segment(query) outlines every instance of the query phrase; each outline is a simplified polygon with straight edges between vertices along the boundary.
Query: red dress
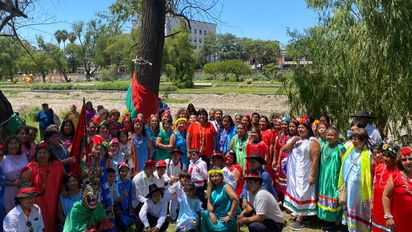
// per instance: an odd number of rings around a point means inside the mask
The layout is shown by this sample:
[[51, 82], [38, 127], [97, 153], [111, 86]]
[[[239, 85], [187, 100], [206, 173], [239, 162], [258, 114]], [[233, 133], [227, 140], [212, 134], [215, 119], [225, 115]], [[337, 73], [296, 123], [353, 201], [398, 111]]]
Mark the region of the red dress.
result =
[[234, 164], [229, 167], [229, 171], [233, 172], [234, 169], [237, 169], [240, 173], [241, 177], [237, 183], [236, 183], [237, 185], [235, 191], [238, 197], [239, 197], [242, 192], [244, 183], [243, 174], [243, 172], [241, 166], [237, 164]]
[[60, 160], [50, 162], [46, 165], [39, 166], [37, 162], [30, 162], [22, 172], [27, 170], [31, 170], [31, 178], [32, 186], [36, 188], [43, 193], [35, 199], [35, 203], [41, 208], [45, 229], [44, 227], [44, 232], [53, 232], [57, 231], [57, 208], [59, 197], [60, 192], [62, 187], [62, 181], [64, 174], [64, 168]]
[[216, 132], [216, 131], [212, 123], [207, 122], [205, 126], [201, 126], [200, 123], [195, 122], [197, 123], [191, 123], [188, 129], [187, 133], [190, 133], [192, 136], [190, 143], [190, 148], [187, 149], [196, 148], [200, 150], [200, 155], [203, 156], [209, 157], [213, 154], [214, 146], [214, 140]]
[[373, 185], [373, 200], [372, 223], [372, 231], [377, 232], [385, 232], [389, 230], [386, 226], [386, 221], [384, 218], [384, 212], [382, 202], [382, 195], [388, 179], [395, 169], [388, 169], [385, 163], [380, 163], [374, 170], [375, 175]]
[[[397, 170], [393, 172], [392, 176], [394, 184], [394, 189], [391, 202], [391, 212], [397, 228], [397, 232], [407, 232], [411, 231], [411, 226], [410, 222], [412, 213], [412, 181], [408, 180], [408, 177], [406, 177], [406, 187], [405, 182], [402, 171]], [[407, 187], [409, 191], [408, 194]]]
[[281, 155], [280, 151], [283, 145], [286, 144], [290, 137], [288, 134], [283, 134], [285, 133], [280, 132], [277, 137], [275, 147], [277, 154], [275, 154], [277, 160], [280, 155], [280, 163], [278, 164], [278, 168], [275, 179], [274, 184], [275, 182], [275, 187], [278, 193], [278, 196], [283, 197], [286, 192], [287, 183], [287, 179], [286, 174], [283, 170], [282, 160], [287, 159], [288, 153], [282, 153]]
[[[255, 144], [251, 143], [251, 141], [250, 140], [246, 146], [246, 157], [248, 157], [253, 153], [257, 153], [264, 159], [265, 159], [265, 155], [268, 148], [264, 141], [260, 141], [259, 143]], [[250, 162], [246, 161], [246, 166], [248, 170], [249, 168], [249, 163]]]

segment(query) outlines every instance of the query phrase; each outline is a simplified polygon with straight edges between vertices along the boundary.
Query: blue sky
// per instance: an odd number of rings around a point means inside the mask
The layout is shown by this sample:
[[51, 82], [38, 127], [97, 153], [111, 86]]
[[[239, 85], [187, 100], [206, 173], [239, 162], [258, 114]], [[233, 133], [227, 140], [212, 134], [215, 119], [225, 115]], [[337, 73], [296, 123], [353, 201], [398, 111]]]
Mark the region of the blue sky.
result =
[[[283, 44], [287, 44], [289, 39], [287, 35], [287, 28], [301, 30], [317, 24], [317, 15], [312, 9], [308, 9], [304, 0], [220, 0], [219, 5], [215, 11], [220, 12], [217, 29], [217, 33], [231, 33], [241, 37], [247, 37], [255, 39], [270, 40], [278, 40]], [[24, 38], [34, 42], [35, 35], [42, 35], [46, 41], [54, 42], [52, 35], [56, 30], [61, 29], [71, 30], [71, 24], [77, 21], [87, 21], [93, 18], [96, 12], [103, 11], [108, 11], [108, 8], [115, 0], [39, 0], [36, 4], [32, 15], [36, 22], [40, 22], [44, 21], [56, 23], [40, 26], [36, 25], [24, 28], [20, 30]]]

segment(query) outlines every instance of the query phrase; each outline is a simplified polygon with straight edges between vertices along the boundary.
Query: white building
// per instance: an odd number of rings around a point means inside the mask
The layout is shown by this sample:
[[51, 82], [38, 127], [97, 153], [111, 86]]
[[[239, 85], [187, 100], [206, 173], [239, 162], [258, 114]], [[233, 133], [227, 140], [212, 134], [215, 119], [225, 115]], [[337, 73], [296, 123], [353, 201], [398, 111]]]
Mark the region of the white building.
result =
[[[190, 20], [190, 24], [191, 28], [190, 33], [189, 35], [194, 46], [196, 50], [201, 48], [202, 45], [204, 41], [204, 37], [208, 34], [206, 33], [212, 33], [210, 32], [216, 33], [216, 29], [217, 25], [213, 23], [203, 22], [202, 21]], [[176, 28], [183, 27], [180, 25], [186, 25], [187, 23], [184, 19], [172, 17], [166, 17], [165, 34], [166, 35], [167, 35], [171, 34], [174, 29]]]

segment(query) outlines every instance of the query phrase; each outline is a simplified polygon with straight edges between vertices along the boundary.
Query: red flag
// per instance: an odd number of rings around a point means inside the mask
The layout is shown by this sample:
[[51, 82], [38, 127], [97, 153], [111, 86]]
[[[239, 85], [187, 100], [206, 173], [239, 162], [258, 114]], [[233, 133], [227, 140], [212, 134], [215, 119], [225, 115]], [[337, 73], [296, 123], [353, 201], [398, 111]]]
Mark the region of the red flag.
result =
[[85, 147], [87, 138], [86, 135], [86, 119], [85, 106], [85, 102], [83, 99], [83, 105], [80, 114], [76, 129], [76, 132], [74, 136], [73, 142], [71, 146], [71, 150], [69, 154], [69, 157], [73, 157], [77, 158], [75, 163], [70, 163], [69, 166], [69, 171], [75, 174], [80, 177], [81, 171], [81, 169], [85, 167], [85, 165], [82, 158], [83, 158], [83, 151]]
[[158, 95], [149, 89], [139, 83], [137, 79], [136, 72], [134, 72], [131, 89], [131, 98], [136, 114], [139, 113], [143, 113], [144, 117], [147, 119], [149, 118], [151, 114], [155, 114], [157, 113], [159, 104], [158, 99]]

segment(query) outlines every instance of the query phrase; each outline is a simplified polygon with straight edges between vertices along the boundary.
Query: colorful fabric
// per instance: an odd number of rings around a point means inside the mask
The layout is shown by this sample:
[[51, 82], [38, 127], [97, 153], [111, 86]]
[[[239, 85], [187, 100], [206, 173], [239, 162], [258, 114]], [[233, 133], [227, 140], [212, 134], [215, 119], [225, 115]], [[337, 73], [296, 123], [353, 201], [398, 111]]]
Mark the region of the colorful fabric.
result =
[[246, 158], [246, 148], [248, 140], [247, 134], [246, 136], [245, 134], [244, 138], [239, 138], [239, 135], [235, 135], [233, 138], [233, 143], [232, 150], [235, 152], [236, 156], [237, 163], [240, 165], [243, 170], [245, 170]]
[[243, 171], [240, 165], [238, 164], [234, 164], [229, 167], [229, 169], [232, 173], [233, 171], [233, 170], [237, 169], [238, 170], [240, 174], [240, 178], [238, 182], [236, 183], [236, 187], [235, 191], [238, 197], [241, 195], [244, 183], [243, 175]]
[[67, 217], [69, 213], [75, 202], [76, 202], [82, 199], [82, 193], [81, 191], [77, 194], [72, 196], [70, 195], [66, 196], [60, 195], [60, 201], [63, 211], [64, 215]]
[[179, 149], [182, 153], [181, 158], [181, 160], [185, 165], [187, 168], [189, 165], [189, 160], [187, 156], [187, 150], [186, 137], [187, 133], [186, 132], [182, 132], [176, 131], [178, 132], [174, 132], [174, 133], [176, 137], [175, 147]]
[[135, 70], [132, 80], [132, 82], [127, 91], [125, 100], [127, 109], [130, 111], [131, 118], [137, 117], [137, 113], [142, 113], [147, 120], [150, 115], [157, 113], [159, 105], [158, 97], [156, 93], [144, 86], [139, 83], [137, 79], [137, 75]]
[[[318, 141], [313, 137], [304, 140], [303, 139], [299, 145], [293, 147], [288, 157], [287, 166], [287, 188], [286, 193], [284, 199], [284, 206], [290, 210], [298, 215], [303, 216], [316, 215], [316, 184], [309, 185], [309, 177], [311, 176], [310, 169], [312, 161], [309, 149], [309, 145], [311, 141]], [[291, 141], [290, 139], [288, 143]]]
[[[371, 197], [372, 185], [370, 165], [370, 155], [366, 146], [365, 145], [360, 155], [361, 167], [361, 172], [362, 190], [361, 195], [362, 193], [362, 200], [365, 201], [369, 201]], [[347, 150], [343, 157], [342, 156], [342, 161], [344, 161], [349, 154], [355, 149], [354, 145], [352, 144]], [[343, 165], [341, 168], [338, 186], [339, 188], [343, 185], [343, 181], [342, 177]]]
[[190, 148], [186, 149], [197, 148], [199, 151], [201, 156], [205, 156], [209, 157], [213, 154], [214, 146], [213, 146], [216, 133], [215, 126], [214, 128], [213, 124], [208, 122], [205, 126], [203, 126], [199, 123], [195, 122], [197, 123], [191, 123], [188, 129], [187, 133], [190, 133], [192, 137], [190, 143]]
[[319, 172], [318, 187], [317, 216], [321, 219], [330, 222], [336, 222], [341, 220], [342, 212], [342, 206], [338, 203], [339, 196], [337, 187], [338, 183], [341, 161], [340, 154], [344, 154], [346, 150], [342, 144], [338, 144], [332, 148], [327, 142], [321, 150]]
[[81, 170], [82, 169], [86, 166], [84, 162], [83, 161], [83, 150], [85, 149], [87, 137], [86, 134], [86, 116], [85, 105], [84, 103], [80, 112], [79, 120], [76, 126], [77, 129], [76, 129], [70, 153], [69, 152], [69, 157], [75, 157], [77, 162], [73, 163], [71, 162], [69, 165], [69, 171], [73, 173], [78, 176], [80, 176]]
[[146, 134], [146, 136], [138, 135], [140, 136], [133, 136], [130, 141], [132, 150], [131, 154], [132, 154], [133, 161], [134, 165], [134, 172], [137, 173], [143, 170], [144, 166], [146, 162], [149, 158], [148, 142], [148, 138]]
[[40, 166], [37, 162], [32, 162], [27, 165], [24, 171], [29, 170], [31, 171], [31, 177], [30, 181], [33, 187], [36, 187], [42, 194], [36, 197], [35, 202], [42, 210], [42, 215], [44, 222], [44, 232], [53, 232], [57, 230], [57, 204], [59, 199], [59, 195], [62, 187], [62, 180], [65, 173], [63, 166], [60, 161], [52, 161], [45, 165]]
[[[371, 217], [370, 208], [370, 199], [363, 199], [363, 192], [368, 192], [367, 190], [364, 190], [364, 183], [368, 181], [362, 179], [367, 178], [362, 175], [367, 172], [367, 171], [361, 169], [366, 168], [361, 162], [367, 162], [368, 171], [370, 166], [369, 153], [366, 146], [361, 150], [359, 149], [355, 149], [352, 144], [346, 152], [342, 159], [341, 169], [339, 179], [340, 187], [345, 183], [346, 189], [346, 203], [343, 207], [343, 211], [342, 224], [347, 225], [349, 232], [369, 232], [371, 229], [371, 225], [370, 221]], [[362, 159], [362, 156], [366, 156], [366, 159]], [[369, 171], [369, 179], [371, 175]], [[370, 189], [369, 193], [371, 193]]]
[[412, 214], [412, 196], [407, 190], [405, 185], [409, 188], [407, 189], [412, 189], [412, 182], [406, 178], [406, 184], [403, 176], [403, 172], [397, 170], [392, 173], [392, 175], [394, 186], [394, 190], [392, 195], [391, 206], [391, 212], [394, 218], [395, 224], [398, 232], [407, 232], [411, 231], [410, 221], [410, 217]]
[[386, 225], [386, 221], [384, 218], [384, 212], [382, 202], [383, 191], [384, 191], [387, 181], [394, 171], [394, 169], [388, 169], [385, 163], [380, 163], [375, 169], [374, 173], [373, 192], [373, 200], [372, 223], [372, 232], [390, 232], [390, 229]]
[[280, 162], [278, 165], [278, 169], [276, 174], [275, 172], [275, 187], [277, 191], [279, 197], [283, 199], [285, 192], [286, 194], [287, 178], [286, 174], [287, 168], [287, 161], [288, 153], [280, 153], [282, 146], [286, 144], [290, 137], [289, 135], [282, 132], [280, 132], [277, 137], [276, 139], [275, 148], [276, 152], [275, 156], [277, 160], [278, 159], [280, 155]]
[[209, 211], [207, 210], [203, 211], [202, 216], [201, 227], [201, 231], [228, 231], [226, 232], [233, 231], [236, 227], [237, 217], [240, 212], [240, 208], [238, 206], [232, 218], [226, 223], [224, 223], [220, 220], [224, 217], [226, 217], [230, 210], [232, 202], [226, 192], [226, 184], [220, 186], [213, 189], [210, 195], [210, 202], [214, 208], [213, 211], [217, 219], [217, 225], [213, 224], [209, 216]]
[[88, 228], [101, 222], [106, 218], [106, 215], [102, 205], [98, 204], [96, 208], [92, 210], [88, 209], [83, 206], [82, 201], [77, 201], [73, 206], [70, 212], [65, 221], [64, 228], [63, 232], [84, 232]]
[[189, 198], [186, 194], [187, 193], [183, 193], [183, 196], [179, 199], [180, 205], [179, 213], [178, 216], [177, 220], [176, 229], [178, 231], [186, 232], [192, 230], [196, 230], [199, 222], [199, 217], [198, 213], [200, 213], [202, 209], [201, 204], [202, 206], [202, 202], [198, 199]]
[[220, 150], [224, 155], [229, 149], [229, 147], [231, 139], [236, 135], [236, 131], [235, 126], [232, 126], [228, 129], [223, 129], [221, 133], [220, 132], [220, 137], [218, 146], [217, 150]]

